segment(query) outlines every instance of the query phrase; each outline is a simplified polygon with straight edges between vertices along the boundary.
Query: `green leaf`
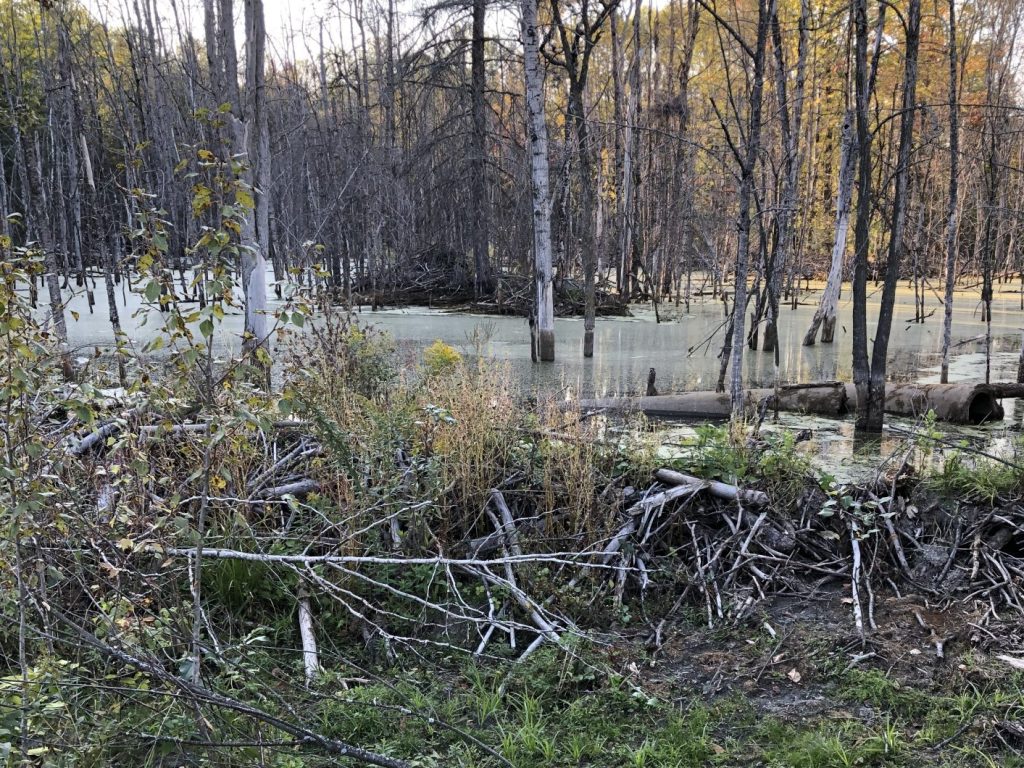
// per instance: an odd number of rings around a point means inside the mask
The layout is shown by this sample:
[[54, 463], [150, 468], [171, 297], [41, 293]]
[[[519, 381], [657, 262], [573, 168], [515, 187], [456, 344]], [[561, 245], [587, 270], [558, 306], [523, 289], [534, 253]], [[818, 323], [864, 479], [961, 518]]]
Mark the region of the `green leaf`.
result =
[[302, 313], [298, 312], [293, 312], [291, 316], [292, 323], [296, 326], [300, 328], [304, 327], [305, 317]]
[[253, 197], [248, 190], [241, 188], [235, 189], [235, 198], [237, 203], [247, 209], [254, 209], [255, 205], [255, 202]]
[[154, 302], [158, 300], [162, 292], [162, 288], [158, 280], [152, 280], [145, 286], [145, 296], [148, 301]]

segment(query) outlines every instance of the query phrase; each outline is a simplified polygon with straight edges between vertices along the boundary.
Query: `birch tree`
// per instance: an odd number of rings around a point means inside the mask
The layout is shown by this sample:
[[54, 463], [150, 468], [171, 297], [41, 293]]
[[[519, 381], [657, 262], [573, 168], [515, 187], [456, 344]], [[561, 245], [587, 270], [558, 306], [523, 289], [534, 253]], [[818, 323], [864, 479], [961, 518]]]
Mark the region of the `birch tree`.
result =
[[543, 361], [553, 361], [555, 357], [555, 342], [552, 276], [551, 207], [549, 187], [548, 139], [544, 99], [544, 73], [542, 68], [537, 13], [537, 0], [521, 0], [521, 28], [524, 56], [524, 72], [531, 175], [535, 295], [533, 343], [536, 357]]

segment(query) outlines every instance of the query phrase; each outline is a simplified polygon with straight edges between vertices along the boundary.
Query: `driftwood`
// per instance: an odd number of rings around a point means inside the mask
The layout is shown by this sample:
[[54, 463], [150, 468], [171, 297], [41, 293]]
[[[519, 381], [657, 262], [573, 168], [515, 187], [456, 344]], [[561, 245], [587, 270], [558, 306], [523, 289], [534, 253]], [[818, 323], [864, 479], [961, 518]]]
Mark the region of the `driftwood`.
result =
[[669, 469], [664, 468], [656, 471], [655, 476], [658, 480], [669, 485], [678, 486], [698, 484], [704, 486], [713, 496], [732, 501], [737, 499], [744, 503], [760, 506], [768, 504], [769, 499], [766, 493], [754, 490], [741, 489], [736, 486], [716, 481], [707, 481]]
[[[889, 384], [886, 390], [886, 412], [895, 415], [920, 418], [931, 409], [941, 421], [965, 424], [979, 424], [1002, 420], [1005, 413], [997, 398], [1004, 396], [1018, 396], [1004, 393], [1024, 393], [1024, 385], [995, 385], [956, 383], [952, 384]], [[703, 391], [664, 395], [637, 397], [616, 397], [579, 400], [581, 410], [638, 411], [654, 417], [711, 420], [729, 418], [732, 409], [729, 394]], [[854, 385], [836, 382], [780, 386], [778, 393], [768, 388], [747, 390], [745, 399], [748, 410], [755, 412], [764, 406], [784, 411], [834, 417], [843, 416], [856, 410], [856, 390]]]

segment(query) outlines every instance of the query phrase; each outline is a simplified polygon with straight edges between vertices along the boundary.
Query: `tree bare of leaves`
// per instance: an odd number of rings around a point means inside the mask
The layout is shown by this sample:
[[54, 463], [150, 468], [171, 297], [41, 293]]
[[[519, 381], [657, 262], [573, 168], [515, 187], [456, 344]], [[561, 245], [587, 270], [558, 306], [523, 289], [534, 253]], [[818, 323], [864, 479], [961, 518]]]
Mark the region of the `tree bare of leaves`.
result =
[[544, 99], [544, 75], [541, 62], [541, 44], [537, 15], [537, 0], [521, 0], [521, 26], [524, 56], [525, 91], [528, 122], [527, 129], [531, 166], [532, 211], [535, 292], [532, 347], [535, 359], [542, 361], [553, 361], [555, 357], [555, 338], [552, 275], [551, 200], [549, 186], [548, 140]]
[[551, 32], [547, 35], [541, 49], [547, 61], [563, 70], [568, 78], [567, 117], [574, 131], [575, 150], [580, 188], [579, 238], [584, 280], [584, 324], [583, 357], [592, 357], [594, 352], [594, 331], [596, 319], [596, 286], [598, 258], [594, 218], [597, 212], [597, 195], [594, 176], [593, 152], [585, 98], [594, 52], [606, 22], [619, 4], [619, 0], [601, 0], [595, 5], [589, 0], [580, 0], [578, 10], [565, 0], [549, 0], [553, 22]]
[[905, 242], [913, 129], [916, 121], [916, 98], [918, 53], [920, 40], [921, 0], [910, 0], [904, 24], [905, 41], [903, 86], [899, 141], [886, 269], [870, 361], [867, 352], [867, 305], [866, 284], [868, 267], [869, 221], [872, 202], [870, 176], [870, 146], [867, 103], [871, 91], [867, 69], [867, 21], [866, 0], [857, 0], [854, 7], [856, 35], [857, 126], [860, 172], [853, 295], [853, 371], [858, 399], [856, 427], [859, 432], [881, 432], [884, 420], [886, 377], [888, 347], [893, 318], [897, 283]]

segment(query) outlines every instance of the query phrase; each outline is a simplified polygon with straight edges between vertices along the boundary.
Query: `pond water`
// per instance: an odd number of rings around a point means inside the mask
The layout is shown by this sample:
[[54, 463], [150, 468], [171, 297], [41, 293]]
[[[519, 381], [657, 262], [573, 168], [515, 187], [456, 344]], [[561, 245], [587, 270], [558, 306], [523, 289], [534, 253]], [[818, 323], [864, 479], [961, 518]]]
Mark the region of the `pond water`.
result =
[[[534, 365], [530, 361], [528, 326], [525, 319], [451, 312], [425, 307], [390, 308], [359, 312], [360, 319], [392, 334], [407, 356], [415, 356], [421, 348], [439, 338], [468, 354], [476, 353], [511, 362], [513, 371], [528, 390], [562, 396], [607, 396], [643, 393], [649, 368], [656, 368], [659, 392], [713, 389], [718, 378], [719, 354], [724, 334], [724, 315], [721, 303], [707, 299], [691, 303], [690, 312], [674, 305], [662, 306], [660, 324], [651, 306], [635, 306], [628, 318], [598, 318], [595, 334], [595, 356], [589, 360], [582, 359], [582, 318], [556, 319], [556, 363]], [[821, 286], [812, 284], [796, 310], [782, 309], [779, 377], [782, 384], [852, 378], [851, 295], [848, 285], [844, 289], [834, 343], [803, 347], [801, 342], [815, 310]], [[929, 292], [926, 309], [933, 313], [922, 323], [913, 323], [913, 293], [905, 282], [900, 284], [890, 345], [888, 369], [891, 381], [938, 381], [941, 358], [942, 308], [938, 294]], [[831, 471], [842, 477], [844, 463], [855, 468], [901, 446], [903, 435], [894, 432], [865, 459], [852, 451], [852, 422], [791, 416], [783, 416], [782, 425], [814, 428], [816, 437], [808, 449]], [[985, 369], [985, 325], [981, 321], [978, 291], [958, 291], [954, 308], [951, 380], [983, 381]], [[991, 381], [1015, 380], [1023, 321], [1020, 288], [1015, 284], [997, 285], [993, 307]], [[77, 322], [69, 317], [70, 343], [83, 354], [112, 343], [105, 293], [100, 282], [95, 293], [96, 304], [91, 314], [82, 292], [69, 297], [68, 308], [78, 314]], [[141, 312], [141, 297], [122, 285], [117, 290], [118, 306], [128, 339], [139, 349], [159, 332], [161, 323], [158, 311]], [[1013, 401], [1006, 402], [1007, 420], [1001, 424], [953, 432], [1003, 451], [1012, 442], [1007, 435], [1024, 420], [1024, 411]], [[748, 386], [772, 386], [775, 377], [772, 354], [745, 351], [744, 379]], [[232, 312], [218, 332], [218, 355], [238, 352], [243, 316]], [[686, 442], [693, 429], [678, 425], [666, 433], [667, 450], [674, 440]], [[879, 290], [872, 293], [869, 333], [874, 324]], [[895, 429], [914, 429], [914, 423], [890, 418]]]
[[[709, 299], [692, 303], [689, 313], [673, 305], [661, 307], [662, 322], [658, 323], [650, 306], [633, 306], [631, 318], [598, 318], [595, 334], [595, 356], [591, 359], [582, 359], [583, 319], [565, 318], [556, 319], [556, 363], [531, 366], [528, 327], [524, 318], [455, 313], [421, 306], [360, 312], [361, 319], [391, 333], [400, 344], [413, 349], [439, 339], [472, 354], [479, 347], [485, 355], [518, 363], [514, 368], [531, 388], [549, 390], [567, 385], [582, 396], [607, 396], [642, 392], [649, 368], [656, 368], [658, 388], [663, 392], [713, 389], [718, 377], [718, 355], [725, 332], [722, 304]], [[843, 292], [835, 343], [803, 347], [801, 342], [815, 310], [820, 286], [811, 286], [796, 310], [782, 309], [780, 327], [780, 380], [785, 383], [851, 378], [852, 340], [850, 330], [852, 303], [848, 289]], [[888, 373], [893, 380], [937, 380], [941, 353], [942, 309], [938, 297], [929, 294], [928, 309], [936, 311], [922, 323], [913, 323], [913, 293], [902, 283], [898, 295], [889, 353]], [[954, 307], [952, 380], [980, 380], [984, 378], [985, 346], [977, 291], [958, 293]], [[1017, 285], [998, 286], [993, 308], [992, 381], [1015, 378], [1024, 314]], [[109, 346], [112, 340], [105, 293], [99, 284], [94, 294], [96, 303], [91, 314], [82, 291], [68, 297], [68, 309], [78, 314], [78, 320], [68, 319], [71, 346], [83, 349]], [[117, 288], [118, 307], [127, 336], [139, 348], [160, 332], [160, 312], [146, 311], [138, 295], [123, 284]], [[746, 351], [743, 377], [749, 386], [772, 386], [774, 379], [773, 355]], [[242, 314], [230, 313], [218, 335], [221, 351], [237, 350], [240, 342]], [[877, 295], [872, 295], [871, 310], [877, 313]], [[280, 304], [270, 301], [271, 310]]]
[[[449, 313], [425, 308], [406, 308], [361, 313], [363, 319], [391, 332], [398, 340], [419, 346], [438, 339], [470, 351], [475, 348], [474, 337], [485, 338], [484, 354], [524, 364], [515, 367], [532, 386], [545, 390], [567, 385], [582, 396], [609, 396], [643, 392], [649, 368], [656, 368], [658, 389], [663, 392], [714, 389], [720, 365], [718, 357], [725, 331], [722, 305], [709, 301], [691, 304], [690, 314], [672, 305], [661, 310], [662, 322], [658, 323], [650, 306], [634, 306], [630, 318], [598, 318], [595, 333], [595, 356], [589, 360], [582, 359], [582, 319], [556, 319], [556, 363], [530, 366], [528, 326], [525, 319]], [[852, 338], [850, 331], [852, 300], [846, 295], [840, 306], [835, 343], [803, 347], [802, 340], [815, 310], [818, 292], [805, 293], [797, 310], [783, 309], [780, 325], [780, 379], [784, 384], [837, 379], [851, 380]], [[888, 371], [893, 381], [938, 380], [941, 357], [941, 305], [936, 298], [930, 303], [936, 312], [923, 323], [913, 323], [913, 294], [903, 284], [899, 293], [889, 351]], [[952, 380], [983, 380], [985, 360], [984, 327], [976, 294], [962, 292], [954, 306]], [[1020, 310], [1020, 294], [1010, 289], [997, 295], [993, 308], [992, 381], [1015, 379], [1024, 314]], [[743, 377], [749, 386], [772, 386], [775, 380], [773, 354], [746, 351]], [[877, 300], [870, 307], [877, 314]]]

